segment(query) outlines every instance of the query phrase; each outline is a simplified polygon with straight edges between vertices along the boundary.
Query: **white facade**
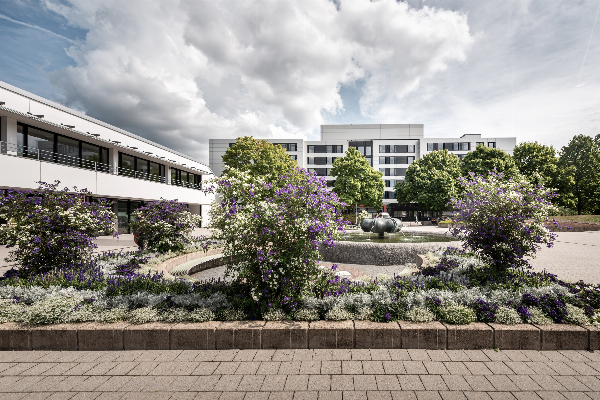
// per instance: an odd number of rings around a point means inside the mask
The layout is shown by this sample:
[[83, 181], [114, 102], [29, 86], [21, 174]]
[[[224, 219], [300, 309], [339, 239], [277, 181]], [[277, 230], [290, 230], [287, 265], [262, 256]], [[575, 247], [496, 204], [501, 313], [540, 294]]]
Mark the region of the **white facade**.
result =
[[[127, 217], [133, 209], [146, 202], [162, 198], [187, 203], [192, 213], [203, 215], [203, 225], [207, 223], [210, 204], [214, 198], [206, 195], [200, 190], [202, 182], [213, 176], [209, 167], [185, 155], [163, 146], [17, 88], [0, 81], [0, 189], [38, 189], [38, 181], [53, 183], [56, 179], [61, 182], [60, 186], [85, 188], [92, 193], [92, 197], [103, 197], [115, 200], [114, 210], [119, 214], [119, 221]], [[126, 203], [128, 215], [122, 214]]]
[[[296, 143], [297, 151], [287, 151], [292, 156], [296, 156], [298, 166], [316, 171], [318, 175], [325, 176], [332, 187], [335, 178], [329, 175], [334, 159], [343, 156], [349, 146], [355, 147], [370, 160], [372, 166], [384, 174], [383, 179], [386, 184], [383, 205], [397, 203], [394, 197], [395, 182], [404, 180], [406, 170], [411, 163], [431, 151], [446, 149], [462, 158], [470, 151], [474, 150], [479, 143], [506, 151], [510, 155], [516, 145], [516, 137], [498, 138], [482, 138], [480, 134], [464, 135], [459, 138], [424, 138], [424, 124], [361, 124], [359, 125], [321, 125], [321, 141], [305, 141], [297, 139], [265, 139], [269, 142], [284, 144]], [[222, 174], [224, 167], [222, 156], [230, 145], [235, 143], [235, 139], [210, 139], [209, 146], [211, 168], [217, 176]]]

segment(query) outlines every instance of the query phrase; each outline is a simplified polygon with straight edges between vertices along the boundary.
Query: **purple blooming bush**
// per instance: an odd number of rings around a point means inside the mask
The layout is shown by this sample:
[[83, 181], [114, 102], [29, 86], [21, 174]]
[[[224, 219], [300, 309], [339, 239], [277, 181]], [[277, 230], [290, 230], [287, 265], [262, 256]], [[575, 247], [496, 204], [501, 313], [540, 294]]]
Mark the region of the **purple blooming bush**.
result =
[[327, 190], [325, 180], [298, 167], [288, 173], [266, 181], [261, 177], [254, 177], [245, 172], [230, 170], [226, 178], [216, 179], [208, 190], [217, 194], [222, 204], [213, 204], [210, 213], [210, 227], [213, 231], [213, 239], [221, 240], [224, 256], [236, 256], [235, 265], [228, 265], [227, 274], [236, 276], [250, 285], [252, 296], [265, 312], [274, 307], [290, 312], [295, 311], [299, 303], [300, 295], [306, 284], [319, 274], [317, 263], [319, 256], [318, 248], [321, 244], [330, 248], [343, 230], [343, 221], [337, 210], [343, 206], [335, 193]]
[[195, 228], [198, 227], [201, 220], [201, 216], [190, 213], [186, 205], [175, 200], [167, 200], [162, 199], [151, 202], [143, 207], [137, 209], [133, 214], [134, 218], [130, 224], [132, 231], [136, 236], [139, 243], [142, 247], [150, 251], [161, 252], [170, 252], [181, 251], [188, 245], [198, 241], [192, 235]]
[[535, 255], [541, 244], [551, 247], [556, 236], [546, 228], [545, 223], [554, 207], [550, 202], [553, 192], [539, 185], [534, 185], [527, 181], [505, 180], [502, 173], [493, 172], [486, 177], [471, 173], [469, 178], [459, 178], [464, 188], [463, 196], [452, 198], [450, 203], [456, 211], [454, 227], [450, 230], [452, 234], [464, 242], [464, 246], [476, 252], [497, 271], [503, 271], [509, 268], [531, 267], [524, 257]]
[[9, 262], [14, 261], [21, 267], [18, 271], [19, 276], [27, 276], [33, 273], [43, 272], [58, 267], [77, 265], [89, 261], [96, 246], [93, 242], [99, 232], [114, 232], [113, 221], [116, 217], [110, 208], [109, 202], [103, 199], [94, 203], [83, 202], [83, 196], [92, 194], [85, 189], [81, 190], [74, 188], [70, 191], [66, 188], [59, 190], [59, 180], [53, 184], [39, 182], [40, 186], [38, 191], [9, 190], [0, 195], [0, 219], [5, 219], [9, 223], [0, 226], [0, 242], [12, 249], [5, 261]]

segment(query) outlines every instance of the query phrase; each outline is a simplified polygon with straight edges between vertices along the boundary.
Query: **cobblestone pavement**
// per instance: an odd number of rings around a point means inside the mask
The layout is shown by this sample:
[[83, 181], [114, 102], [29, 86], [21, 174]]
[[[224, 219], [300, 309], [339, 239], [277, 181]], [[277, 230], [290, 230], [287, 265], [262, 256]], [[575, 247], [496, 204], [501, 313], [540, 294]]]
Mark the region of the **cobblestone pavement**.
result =
[[564, 351], [558, 352], [478, 350], [474, 351], [376, 350], [225, 350], [221, 351], [136, 351], [100, 352], [0, 352], [0, 399], [17, 399], [341, 399], [591, 399], [600, 399], [600, 354], [583, 351]]

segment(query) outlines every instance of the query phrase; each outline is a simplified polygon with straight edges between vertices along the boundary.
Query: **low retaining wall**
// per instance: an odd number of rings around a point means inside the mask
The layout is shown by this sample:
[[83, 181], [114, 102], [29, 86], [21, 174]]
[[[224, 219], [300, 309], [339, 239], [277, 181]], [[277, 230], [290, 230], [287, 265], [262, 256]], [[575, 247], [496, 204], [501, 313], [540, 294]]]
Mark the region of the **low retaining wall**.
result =
[[135, 325], [123, 322], [108, 324], [95, 323], [65, 324], [36, 327], [30, 327], [15, 323], [0, 324], [0, 350], [80, 350], [84, 351], [135, 350], [210, 350], [233, 349], [352, 349], [475, 349], [528, 350], [600, 350], [600, 329], [593, 327], [583, 327], [572, 325], [507, 325], [476, 323], [468, 325], [449, 325], [438, 322], [421, 323], [407, 322], [380, 323], [364, 321], [322, 321], [310, 322], [284, 321], [280, 322], [248, 321], [218, 322], [214, 321], [203, 323], [154, 323]]
[[170, 271], [175, 267], [186, 262], [190, 261], [204, 257], [218, 254], [222, 252], [222, 249], [209, 249], [207, 252], [201, 251], [186, 254], [174, 257], [163, 262], [157, 266], [157, 270], [161, 271], [170, 276]]
[[440, 242], [418, 243], [368, 243], [360, 242], [338, 241], [333, 248], [318, 247], [323, 261], [365, 265], [377, 265], [381, 266], [390, 265], [402, 265], [415, 262], [417, 254], [423, 254], [450, 246], [460, 247], [460, 242]]

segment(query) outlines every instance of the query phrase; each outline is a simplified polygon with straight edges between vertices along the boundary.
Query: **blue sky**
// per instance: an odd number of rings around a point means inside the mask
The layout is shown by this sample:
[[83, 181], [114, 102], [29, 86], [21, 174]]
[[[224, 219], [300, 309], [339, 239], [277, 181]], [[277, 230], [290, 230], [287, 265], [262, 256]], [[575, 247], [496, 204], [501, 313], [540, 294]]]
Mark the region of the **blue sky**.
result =
[[207, 159], [208, 139], [246, 135], [258, 137], [304, 137], [317, 140], [319, 124], [356, 123], [424, 123], [427, 137], [454, 137], [471, 132], [491, 136], [516, 136], [519, 141], [538, 141], [560, 149], [574, 134], [600, 134], [600, 27], [594, 25], [600, 5], [600, 0], [547, 1], [521, 0], [488, 1], [444, 0], [397, 2], [393, 0], [340, 0], [337, 5], [328, 0], [234, 0], [221, 2], [193, 0], [164, 1], [154, 0], [16, 0], [0, 4], [0, 80], [82, 111], [104, 121], [202, 159]]

